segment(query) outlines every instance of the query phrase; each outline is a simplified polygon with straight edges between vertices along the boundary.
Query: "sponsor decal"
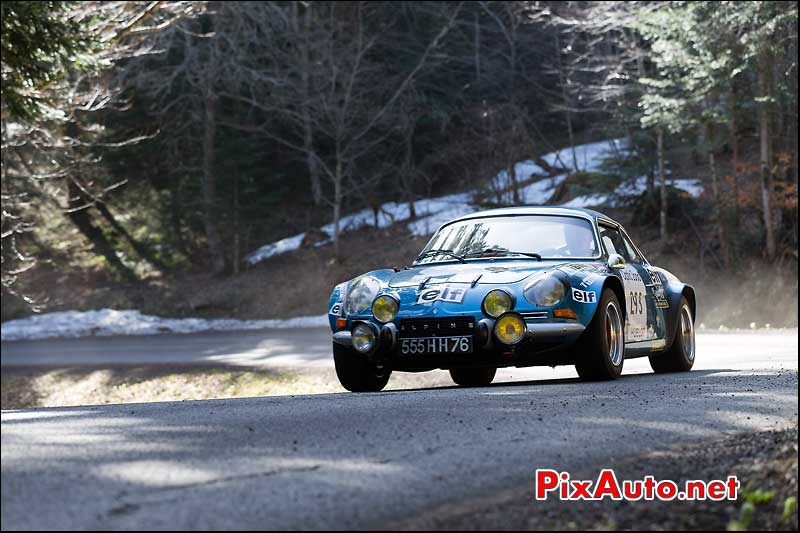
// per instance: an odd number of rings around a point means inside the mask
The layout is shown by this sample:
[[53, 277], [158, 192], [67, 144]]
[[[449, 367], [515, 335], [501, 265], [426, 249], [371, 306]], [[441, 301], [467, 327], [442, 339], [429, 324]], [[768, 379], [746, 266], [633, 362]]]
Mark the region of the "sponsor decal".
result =
[[647, 269], [652, 282], [653, 292], [656, 307], [661, 308], [668, 308], [669, 304], [666, 297], [662, 281], [660, 275], [652, 270]]
[[580, 286], [585, 289], [592, 285], [596, 281], [603, 277], [600, 274], [592, 272], [585, 276], [581, 282]]
[[336, 302], [330, 309], [329, 312], [330, 315], [339, 315], [341, 312], [341, 303]]
[[572, 269], [578, 271], [588, 271], [593, 270], [596, 268], [594, 264], [588, 263], [574, 263], [567, 266]]
[[621, 275], [625, 294], [627, 313], [627, 318], [625, 330], [625, 342], [634, 342], [648, 340], [649, 336], [648, 331], [648, 310], [646, 302], [646, 287], [642, 277], [636, 269], [630, 265], [625, 265], [627, 266], [619, 271]]
[[336, 288], [337, 293], [336, 302], [340, 303], [344, 302], [347, 291], [348, 285], [348, 281], [343, 283], [339, 284]]
[[596, 303], [596, 293], [592, 291], [585, 291], [574, 288], [572, 288], [572, 297], [575, 302], [580, 303]]
[[416, 303], [419, 304], [431, 304], [436, 301], [443, 301], [449, 303], [461, 304], [466, 293], [466, 287], [455, 287], [448, 285], [444, 285], [446, 286], [429, 288], [420, 291]]
[[570, 275], [574, 275], [580, 272], [583, 272], [595, 270], [597, 268], [595, 264], [577, 263], [573, 263], [560, 266], [559, 269]]

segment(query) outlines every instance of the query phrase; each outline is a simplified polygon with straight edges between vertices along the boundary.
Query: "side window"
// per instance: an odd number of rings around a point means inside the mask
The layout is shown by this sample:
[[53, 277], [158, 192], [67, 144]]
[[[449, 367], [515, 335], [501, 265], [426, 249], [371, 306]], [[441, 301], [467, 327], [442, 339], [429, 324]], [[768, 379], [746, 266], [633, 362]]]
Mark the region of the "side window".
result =
[[630, 238], [625, 234], [622, 235], [624, 244], [630, 258], [630, 262], [641, 264], [642, 262], [642, 257], [640, 257], [630, 240]]
[[600, 237], [608, 254], [619, 254], [624, 258], [626, 262], [631, 262], [633, 259], [621, 234], [618, 229], [600, 225], [599, 230]]

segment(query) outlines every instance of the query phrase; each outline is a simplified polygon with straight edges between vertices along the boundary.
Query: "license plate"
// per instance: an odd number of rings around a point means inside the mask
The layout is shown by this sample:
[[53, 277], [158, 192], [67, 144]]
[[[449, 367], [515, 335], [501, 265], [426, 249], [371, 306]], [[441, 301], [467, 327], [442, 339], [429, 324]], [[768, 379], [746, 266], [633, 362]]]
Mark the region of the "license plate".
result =
[[402, 355], [407, 355], [439, 353], [446, 353], [459, 354], [472, 353], [472, 336], [455, 336], [453, 337], [441, 337], [411, 338], [401, 339], [400, 350]]

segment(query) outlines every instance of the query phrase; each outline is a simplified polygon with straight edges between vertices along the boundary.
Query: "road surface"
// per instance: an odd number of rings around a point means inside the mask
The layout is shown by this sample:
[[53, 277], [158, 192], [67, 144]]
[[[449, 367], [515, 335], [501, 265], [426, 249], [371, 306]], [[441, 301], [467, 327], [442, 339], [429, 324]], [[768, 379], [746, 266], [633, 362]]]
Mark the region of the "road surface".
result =
[[[326, 328], [309, 328], [235, 332], [230, 331], [189, 334], [169, 334], [140, 336], [94, 337], [71, 339], [50, 339], [31, 341], [3, 341], [0, 345], [0, 366], [88, 366], [165, 364], [176, 365], [215, 365], [269, 367], [333, 367], [331, 351], [331, 332]], [[755, 332], [699, 333], [697, 337], [699, 358], [698, 365], [708, 365], [717, 360], [726, 365], [736, 364], [744, 368], [753, 368], [773, 365], [776, 359], [788, 356], [796, 358], [798, 329], [762, 330]], [[626, 372], [651, 372], [645, 360], [635, 360], [626, 365]], [[547, 369], [536, 369], [525, 377], [552, 377], [557, 376]], [[570, 369], [557, 377], [576, 376]]]
[[4, 366], [37, 365], [64, 365], [153, 364], [200, 365], [217, 364], [251, 366], [324, 366], [332, 364], [331, 347], [331, 331], [325, 327], [304, 329], [282, 329], [234, 332], [230, 331], [189, 334], [172, 334], [137, 336], [93, 337], [71, 339], [48, 339], [32, 341], [2, 341], [0, 363]]
[[[628, 361], [623, 379], [601, 383], [577, 383], [571, 370], [536, 369], [484, 389], [437, 388], [361, 395], [339, 394], [7, 411], [2, 412], [2, 529], [340, 528], [381, 527], [447, 505], [529, 484], [535, 468], [578, 470], [611, 466], [624, 458], [731, 433], [787, 427], [798, 422], [797, 331], [765, 334], [706, 334], [698, 337], [698, 363], [691, 373], [657, 376], [647, 372], [646, 360]], [[3, 366], [23, 356], [26, 364], [46, 364], [60, 353], [77, 365], [108, 361], [142, 363], [136, 348], [152, 346], [152, 354], [191, 362], [329, 364], [324, 334], [309, 334], [315, 348], [306, 352], [299, 332], [275, 332], [270, 334], [204, 335], [30, 343], [2, 343]]]

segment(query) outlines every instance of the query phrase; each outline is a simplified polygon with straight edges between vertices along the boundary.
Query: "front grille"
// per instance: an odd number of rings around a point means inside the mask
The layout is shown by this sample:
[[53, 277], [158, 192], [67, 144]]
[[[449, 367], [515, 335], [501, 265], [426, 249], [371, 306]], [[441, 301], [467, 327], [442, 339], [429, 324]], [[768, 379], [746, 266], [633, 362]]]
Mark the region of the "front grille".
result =
[[449, 318], [415, 318], [401, 319], [398, 335], [401, 338], [438, 337], [453, 336], [466, 336], [473, 335], [475, 331], [474, 319], [471, 317], [453, 317]]

